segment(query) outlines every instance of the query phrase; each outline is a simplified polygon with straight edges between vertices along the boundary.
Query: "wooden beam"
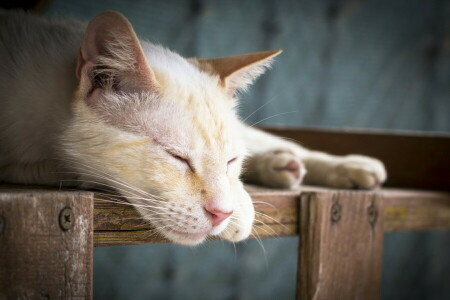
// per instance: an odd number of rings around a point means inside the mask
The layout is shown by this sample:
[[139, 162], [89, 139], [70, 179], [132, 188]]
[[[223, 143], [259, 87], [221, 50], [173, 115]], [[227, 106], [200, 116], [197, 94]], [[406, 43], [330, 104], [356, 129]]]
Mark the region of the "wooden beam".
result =
[[[253, 200], [257, 213], [253, 237], [268, 237], [300, 235], [301, 241], [298, 296], [302, 299], [328, 299], [335, 295], [343, 295], [344, 299], [379, 297], [380, 267], [383, 237], [383, 232], [440, 229], [450, 229], [450, 193], [442, 192], [384, 189], [368, 191], [337, 190], [313, 187], [303, 187], [297, 190], [276, 190], [252, 186], [245, 186]], [[106, 197], [100, 192], [72, 191], [62, 191], [45, 187], [33, 188], [22, 186], [3, 186], [0, 190], [0, 244], [5, 246], [0, 247], [0, 297], [15, 298], [25, 295], [48, 297], [57, 294], [73, 296], [92, 297], [92, 231], [94, 226], [94, 246], [124, 245], [168, 242], [156, 234], [153, 228], [141, 219], [140, 215], [120, 196]], [[66, 229], [57, 221], [65, 207], [70, 207], [74, 213], [74, 227]]]
[[93, 226], [93, 200], [92, 193], [80, 192], [28, 191], [0, 191], [0, 299], [92, 299]]
[[361, 154], [376, 157], [385, 163], [388, 173], [388, 179], [385, 186], [401, 188], [440, 190], [450, 191], [450, 135], [441, 134], [423, 133], [372, 132], [368, 131], [343, 130], [297, 129], [277, 128], [265, 128], [268, 132], [297, 141], [306, 147], [314, 150], [323, 151], [336, 155]]
[[[384, 218], [384, 231], [401, 231], [450, 229], [450, 193], [444, 192], [421, 191], [390, 189], [383, 189], [375, 191], [351, 191], [352, 194], [358, 195], [377, 194], [383, 203], [384, 209], [380, 212]], [[120, 197], [112, 198], [96, 195], [95, 200], [94, 223], [95, 230], [94, 237], [94, 246], [103, 246], [168, 242], [163, 238], [155, 233], [150, 225], [140, 220], [139, 214]], [[338, 190], [322, 188], [308, 187], [290, 191], [269, 189], [253, 186], [246, 186], [254, 202], [255, 208], [258, 213], [254, 227], [253, 236], [266, 237], [277, 237], [299, 235], [299, 198], [301, 193], [335, 194]]]
[[362, 193], [347, 191], [334, 191], [326, 193], [304, 193], [301, 198], [300, 225], [300, 243], [298, 277], [299, 284], [297, 293], [298, 299], [380, 299], [383, 234], [383, 203], [377, 194], [368, 192]]
[[[154, 231], [151, 225], [141, 220], [140, 216], [122, 197], [114, 196], [114, 197], [97, 194], [95, 198], [94, 227], [95, 227], [94, 242], [94, 246], [103, 246], [137, 244], [160, 243], [169, 242]], [[258, 213], [255, 219], [255, 224], [253, 232], [253, 237], [263, 237], [290, 236], [298, 234], [298, 218], [297, 214], [298, 208], [299, 190], [276, 190], [268, 189], [252, 186], [247, 186], [254, 202], [255, 208]]]
[[[450, 229], [450, 193], [445, 192], [391, 189], [387, 188], [374, 191], [351, 191], [360, 194], [375, 193], [379, 195], [384, 207], [384, 232], [426, 230]], [[83, 192], [94, 196], [94, 246], [101, 246], [155, 243], [168, 242], [163, 238], [155, 233], [150, 225], [140, 219], [140, 215], [122, 198], [118, 196], [112, 197], [106, 197], [96, 191], [91, 192]], [[247, 185], [246, 187], [253, 199], [256, 211], [267, 216], [258, 214], [254, 228], [254, 236], [267, 237], [278, 237], [298, 235], [299, 231], [298, 223], [299, 203], [299, 197], [301, 193], [333, 193], [337, 190], [306, 186], [296, 190], [277, 190]], [[34, 187], [14, 185], [2, 185], [0, 189], [1, 193], [6, 194], [21, 192], [33, 195], [37, 193], [45, 193], [49, 195], [64, 193], [79, 193], [79, 191], [71, 192], [64, 192], [47, 187]]]
[[380, 190], [379, 193], [384, 205], [384, 232], [401, 231], [439, 230], [450, 230], [450, 193], [442, 192], [402, 190]]

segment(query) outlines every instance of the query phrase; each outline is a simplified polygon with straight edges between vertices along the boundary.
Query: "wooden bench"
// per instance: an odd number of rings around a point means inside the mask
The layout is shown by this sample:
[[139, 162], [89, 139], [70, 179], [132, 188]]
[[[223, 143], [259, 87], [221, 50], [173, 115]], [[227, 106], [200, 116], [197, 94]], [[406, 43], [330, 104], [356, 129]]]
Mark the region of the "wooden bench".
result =
[[[450, 138], [443, 136], [430, 136], [351, 132], [338, 132], [307, 130], [270, 130], [275, 133], [301, 141], [305, 146], [338, 154], [362, 153], [380, 158], [386, 163], [390, 177], [386, 184], [423, 190], [385, 188], [373, 191], [338, 190], [303, 186], [300, 190], [274, 190], [247, 185], [258, 212], [253, 235], [260, 237], [300, 235], [297, 295], [299, 299], [380, 299], [381, 267], [384, 232], [450, 229]], [[27, 297], [32, 299], [75, 298], [92, 298], [92, 279], [93, 247], [167, 242], [154, 233], [149, 225], [141, 221], [136, 211], [128, 206], [119, 203], [124, 200], [117, 196], [112, 198], [97, 192], [85, 191], [61, 191], [49, 188], [12, 186], [4, 185], [0, 191], [0, 299]]]

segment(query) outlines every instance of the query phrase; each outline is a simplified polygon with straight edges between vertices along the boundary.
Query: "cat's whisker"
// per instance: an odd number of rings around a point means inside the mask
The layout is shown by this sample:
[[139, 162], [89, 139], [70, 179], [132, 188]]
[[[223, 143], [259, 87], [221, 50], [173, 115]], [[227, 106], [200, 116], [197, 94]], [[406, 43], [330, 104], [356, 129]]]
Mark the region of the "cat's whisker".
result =
[[[258, 223], [262, 224], [274, 232], [272, 233], [268, 232], [265, 228], [263, 228], [260, 226], [254, 223], [253, 226], [257, 226], [263, 230], [269, 235], [273, 235], [273, 234], [277, 235], [275, 230], [272, 228], [266, 223], [259, 219], [255, 218], [254, 222], [258, 222]], [[235, 220], [238, 220], [240, 216], [239, 214], [232, 214], [234, 215], [230, 216], [230, 223]], [[283, 226], [285, 225], [283, 224], [282, 224], [274, 220], [274, 221]], [[266, 217], [270, 217], [268, 216], [264, 214]], [[257, 213], [256, 211], [255, 214]]]
[[262, 240], [259, 235], [259, 234], [255, 232], [255, 236], [254, 234], [256, 240], [260, 246], [262, 250], [266, 265], [266, 267], [268, 267], [267, 252], [263, 244]]
[[[234, 224], [230, 221], [229, 225], [226, 227], [222, 233], [224, 235], [228, 235], [229, 232], [233, 230], [230, 225]], [[236, 247], [234, 242], [233, 241], [229, 241], [232, 242], [234, 249], [235, 257], [238, 257], [236, 256], [237, 254]]]
[[271, 207], [275, 209], [279, 215], [279, 209], [274, 205], [270, 203], [262, 201], [252, 201], [253, 204], [263, 204]]
[[167, 220], [166, 218], [158, 218], [150, 217], [147, 215], [143, 217], [138, 217], [120, 218], [115, 218], [111, 221], [123, 221], [134, 220], [139, 221], [137, 220], [144, 221], [145, 224], [135, 225], [132, 226], [148, 226], [148, 225], [152, 226], [154, 225], [150, 222], [152, 221], [156, 221]]
[[[271, 225], [257, 218], [255, 218], [253, 226], [256, 226], [261, 229], [265, 231], [268, 235], [273, 236], [278, 236], [278, 234], [276, 230], [270, 226]], [[286, 228], [287, 228], [285, 225], [278, 222], [278, 223]], [[268, 231], [269, 229], [270, 231], [270, 232]], [[265, 227], [262, 227], [263, 226]]]
[[273, 98], [269, 100], [262, 105], [258, 108], [255, 110], [244, 119], [243, 122], [244, 122], [257, 112], [267, 105], [274, 101], [277, 97], [271, 97]]
[[[61, 173], [68, 173], [84, 175], [90, 176], [97, 177], [101, 179], [105, 179], [126, 187], [135, 191], [136, 192], [149, 196], [153, 198], [160, 198], [147, 192], [143, 191], [124, 182], [120, 180], [113, 178], [107, 174], [105, 174], [109, 176], [105, 176], [97, 173], [93, 170], [89, 170], [94, 173], [78, 172], [58, 172]], [[127, 194], [131, 192], [111, 186], [107, 186], [115, 190], [118, 190], [122, 192], [122, 194]], [[90, 166], [86, 166], [82, 165], [87, 168], [91, 168]], [[68, 180], [68, 181], [72, 181], [73, 180]]]
[[254, 213], [258, 216], [259, 216], [270, 219], [272, 221], [288, 230], [290, 229], [285, 225], [279, 221], [268, 215], [261, 212], [254, 211], [256, 212]]
[[[261, 223], [261, 225], [255, 224], [253, 224], [253, 226], [258, 228], [263, 231], [271, 237], [279, 237], [278, 233], [272, 228], [268, 225], [264, 223]], [[269, 228], [270, 230], [270, 231], [268, 230]]]
[[265, 118], [257, 122], [256, 122], [249, 126], [251, 128], [269, 119], [279, 116], [288, 114], [293, 113], [300, 112], [297, 110], [293, 111], [291, 111], [279, 113], [276, 114]]
[[[144, 203], [150, 202], [159, 203], [167, 204], [167, 202], [165, 201], [157, 201], [159, 200], [153, 201], [153, 199], [137, 197], [128, 196], [126, 197], [121, 195], [117, 195], [111, 194], [109, 195], [105, 193], [98, 192], [94, 193], [97, 195], [101, 195], [108, 196], [115, 198], [120, 197], [125, 197], [125, 199], [141, 200], [145, 200]], [[138, 200], [137, 202], [139, 202]]]
[[156, 235], [158, 235], [163, 238], [165, 239], [165, 237], [161, 230], [168, 227], [173, 227], [173, 225], [171, 224], [169, 225], [167, 225], [159, 227], [153, 229], [148, 231], [149, 234], [144, 237], [147, 239], [148, 239]]
[[137, 220], [146, 221], [147, 224], [153, 226], [153, 222], [152, 224], [151, 221], [174, 221], [165, 217], [160, 217], [161, 214], [159, 213], [155, 213], [151, 211], [149, 214], [142, 214], [142, 216], [140, 217], [136, 217], [120, 218], [116, 218], [111, 221]]
[[[86, 180], [81, 180], [79, 181], [86, 182], [87, 182], [95, 184], [104, 186], [108, 186], [109, 187], [108, 185], [103, 183], [94, 181]], [[116, 197], [121, 196], [123, 195], [115, 195], [113, 194], [109, 195], [105, 193], [97, 192], [95, 193], [106, 196], [107, 195], [111, 197]], [[153, 201], [153, 199], [143, 198], [141, 199], [145, 199], [148, 202], [152, 202], [167, 203], [165, 202], [159, 201], [157, 200]], [[162, 209], [162, 207], [156, 207], [154, 208]], [[151, 207], [146, 204], [144, 204], [148, 207]], [[78, 181], [77, 179], [76, 181]]]
[[[138, 197], [125, 190], [114, 187], [106, 183], [92, 180], [66, 180], [69, 181], [74, 181], [91, 183], [97, 186], [103, 186], [121, 192], [121, 194], [110, 194], [99, 192], [95, 192], [96, 195], [100, 195], [113, 200], [109, 200], [96, 197], [96, 200], [134, 207], [150, 212], [153, 216], [147, 215], [140, 218], [135, 218], [133, 219], [147, 221], [149, 224], [142, 224], [142, 226], [148, 225], [154, 227], [151, 221], [157, 221], [174, 222], [166, 217], [155, 218], [155, 215], [180, 215], [177, 213], [170, 213], [168, 208], [153, 206], [146, 204], [139, 204], [128, 202], [130, 201], [119, 200], [118, 197], [128, 197], [123, 194], [127, 194], [129, 198], [132, 198], [154, 202], [162, 203], [166, 204], [166, 202], [148, 198]], [[99, 178], [109, 180], [115, 182], [142, 194], [149, 194], [132, 187], [126, 184], [110, 178], [110, 175], [106, 176], [96, 173], [92, 167], [80, 164], [89, 169], [88, 172], [63, 172], [66, 173], [71, 173]], [[173, 227], [178, 224], [169, 224], [164, 226], [152, 229], [155, 233], [159, 233], [158, 230], [167, 227]], [[128, 219], [126, 217], [122, 220]], [[119, 221], [122, 219], [116, 219]]]
[[237, 258], [237, 250], [236, 245], [234, 241], [232, 241], [232, 244], [234, 249], [235, 259]]
[[[93, 176], [97, 176], [100, 178], [109, 180], [119, 184], [135, 191], [142, 194], [153, 197], [158, 198], [157, 196], [149, 194], [149, 193], [135, 187], [122, 181], [117, 179], [111, 175], [105, 172], [99, 170], [91, 166], [75, 161], [75, 160], [66, 159], [62, 161], [64, 161], [83, 166], [83, 167], [88, 169], [92, 172], [94, 172], [94, 174], [87, 174]], [[73, 172], [76, 174], [81, 174], [78, 172]], [[118, 189], [116, 188], [112, 187], [114, 188], [112, 189]], [[98, 173], [103, 173], [103, 176], [102, 174]]]
[[[251, 235], [252, 236], [256, 239], [261, 241], [262, 243], [262, 238], [258, 232], [254, 230], [252, 230]], [[258, 225], [257, 227], [259, 227]]]
[[[115, 201], [111, 200], [104, 199], [98, 198], [96, 198], [96, 200], [118, 204], [123, 205], [131, 206], [135, 208], [137, 208], [148, 211], [153, 213], [162, 214], [167, 214], [163, 212], [156, 212], [149, 207], [147, 206], [134, 204], [126, 202], [119, 203]], [[157, 209], [159, 209], [158, 207]]]
[[170, 212], [170, 210], [166, 209], [168, 208], [151, 206], [147, 204], [143, 204], [143, 205], [139, 204], [131, 203], [127, 201], [119, 201], [115, 198], [108, 197], [107, 195], [104, 196], [109, 198], [109, 200], [100, 198], [97, 197], [96, 200], [99, 200], [105, 202], [115, 203], [115, 204], [131, 206], [135, 207], [155, 213], [161, 215], [179, 215], [178, 213], [174, 213]]
[[283, 137], [279, 136], [280, 138], [284, 140], [293, 142], [297, 144], [302, 145], [301, 141], [296, 140], [292, 138], [287, 137]]
[[[272, 228], [269, 226], [272, 224], [269, 224], [261, 220], [257, 219], [256, 220], [255, 218], [254, 223], [253, 225], [258, 226], [264, 226], [271, 229], [271, 231], [272, 229], [275, 234], [277, 232]], [[262, 225], [258, 225], [259, 224], [260, 224]]]

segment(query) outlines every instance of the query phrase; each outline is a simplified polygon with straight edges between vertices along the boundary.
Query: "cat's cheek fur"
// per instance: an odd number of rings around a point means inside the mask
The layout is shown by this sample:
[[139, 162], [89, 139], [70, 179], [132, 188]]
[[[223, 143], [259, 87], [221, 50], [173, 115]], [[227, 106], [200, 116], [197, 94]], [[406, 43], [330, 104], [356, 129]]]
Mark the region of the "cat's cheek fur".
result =
[[232, 192], [234, 204], [234, 212], [230, 219], [228, 226], [218, 235], [222, 238], [232, 242], [237, 242], [245, 239], [249, 237], [252, 231], [252, 228], [255, 215], [255, 212], [252, 200], [250, 196], [244, 188], [243, 184], [239, 181], [232, 185]]

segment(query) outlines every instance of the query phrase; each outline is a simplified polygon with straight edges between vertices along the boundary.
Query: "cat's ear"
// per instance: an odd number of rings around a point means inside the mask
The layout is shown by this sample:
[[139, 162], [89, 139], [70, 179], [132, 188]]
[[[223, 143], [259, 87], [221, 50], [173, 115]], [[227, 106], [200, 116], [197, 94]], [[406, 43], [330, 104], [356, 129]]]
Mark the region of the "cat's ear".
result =
[[80, 88], [88, 96], [98, 89], [134, 90], [147, 89], [156, 90], [158, 85], [153, 72], [146, 60], [143, 50], [131, 24], [123, 15], [117, 12], [108, 11], [100, 14], [90, 21], [85, 32], [78, 58], [76, 73], [77, 77], [80, 81]]
[[195, 64], [202, 70], [219, 76], [221, 85], [226, 88], [227, 92], [232, 95], [238, 90], [244, 90], [257, 78], [271, 65], [273, 58], [282, 52], [282, 50], [258, 52], [225, 57], [206, 59], [190, 59]]

